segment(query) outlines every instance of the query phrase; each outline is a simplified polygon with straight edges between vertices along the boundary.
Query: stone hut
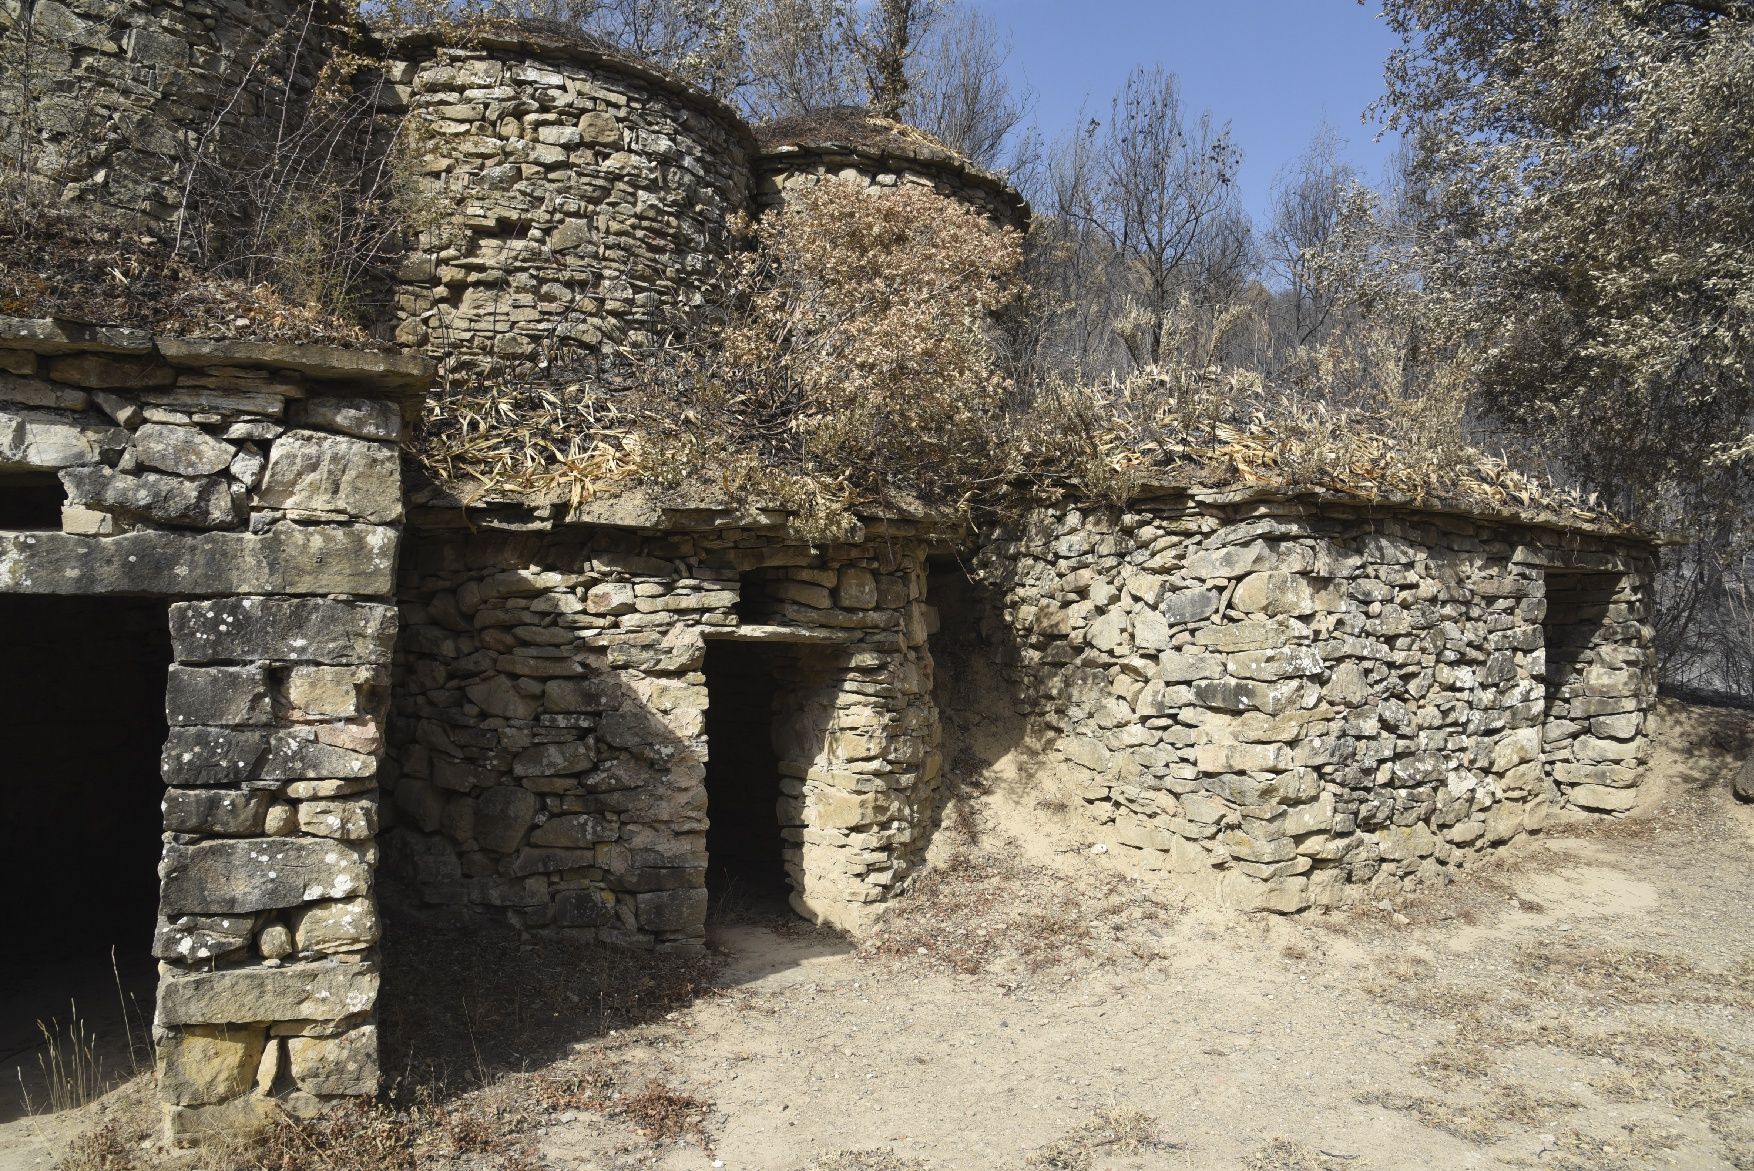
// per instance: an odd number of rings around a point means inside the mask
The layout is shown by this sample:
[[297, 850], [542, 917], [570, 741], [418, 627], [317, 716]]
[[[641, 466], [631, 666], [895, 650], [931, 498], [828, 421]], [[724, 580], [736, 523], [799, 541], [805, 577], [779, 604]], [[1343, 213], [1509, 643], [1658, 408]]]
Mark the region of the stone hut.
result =
[[755, 161], [755, 202], [764, 210], [783, 205], [787, 194], [832, 179], [859, 182], [876, 191], [907, 185], [925, 187], [945, 197], [976, 208], [1000, 226], [1026, 231], [1031, 216], [1028, 204], [1008, 181], [981, 169], [924, 132], [874, 116], [861, 109], [834, 108], [766, 124], [756, 131], [762, 151]]
[[[1296, 913], [1432, 881], [1541, 824], [1556, 807], [1619, 812], [1635, 801], [1654, 699], [1651, 542], [1582, 520], [1345, 497], [1165, 489], [1119, 509], [1054, 505], [976, 539], [921, 515], [868, 515], [845, 541], [810, 545], [757, 502], [629, 491], [600, 501], [457, 500], [406, 485], [398, 450], [440, 368], [454, 381], [651, 342], [709, 302], [732, 220], [832, 174], [883, 188], [919, 183], [1020, 227], [1028, 209], [1006, 184], [907, 134], [814, 123], [755, 134], [709, 97], [600, 47], [520, 33], [445, 48], [414, 38], [379, 47], [391, 107], [422, 144], [435, 226], [399, 272], [394, 334], [410, 355], [253, 341], [214, 341], [33, 318], [0, 318], [0, 687], [17, 717], [20, 784], [0, 790], [23, 941], [111, 943], [138, 924], [156, 959], [160, 1089], [174, 1137], [249, 1124], [273, 1101], [298, 1110], [376, 1091], [379, 906], [402, 908], [394, 929], [494, 923], [656, 949], [701, 947], [713, 895], [740, 883], [852, 931], [917, 876], [946, 784], [944, 725], [1014, 718], [1042, 768], [1073, 779], [1098, 841], [1242, 908]], [[159, 166], [197, 131], [225, 62], [293, 8], [190, 7], [38, 4], [117, 95], [93, 100], [119, 130], [113, 167], [74, 168], [59, 195], [168, 219], [176, 211]], [[991, 663], [996, 686], [948, 687], [947, 673]], [[241, 135], [270, 93], [236, 104]], [[67, 863], [67, 826], [78, 825], [80, 865]]]
[[378, 781], [396, 628], [395, 571], [404, 515], [398, 445], [432, 373], [420, 359], [323, 347], [181, 340], [137, 331], [0, 318], [0, 610], [7, 653], [0, 681], [10, 722], [13, 783], [1, 789], [7, 874], [21, 896], [8, 963], [116, 942], [138, 947], [132, 928], [156, 920], [150, 946], [159, 963], [155, 1032], [169, 1131], [180, 1136], [249, 1123], [272, 1094], [293, 1105], [376, 1091]]
[[681, 327], [712, 300], [728, 252], [731, 221], [748, 208], [755, 138], [735, 112], [702, 91], [577, 35], [491, 32], [471, 35], [463, 47], [414, 36], [392, 42], [388, 72], [407, 107], [407, 126], [437, 215], [399, 275], [397, 340], [457, 368], [518, 368], [577, 360], [608, 345], [647, 346]]
[[1651, 604], [1657, 552], [1647, 540], [1573, 524], [1559, 529], [1518, 516], [1376, 504], [1335, 496], [1284, 497], [1249, 491], [1167, 491], [1122, 509], [1043, 509], [987, 540], [974, 562], [984, 602], [945, 622], [981, 634], [972, 652], [996, 662], [1043, 762], [1067, 771], [1106, 840], [1145, 866], [1216, 887], [1231, 906], [1289, 912], [1393, 894], [1461, 867], [1475, 854], [1540, 828], [1559, 805], [1597, 812], [1626, 811], [1634, 802], [1657, 690]]

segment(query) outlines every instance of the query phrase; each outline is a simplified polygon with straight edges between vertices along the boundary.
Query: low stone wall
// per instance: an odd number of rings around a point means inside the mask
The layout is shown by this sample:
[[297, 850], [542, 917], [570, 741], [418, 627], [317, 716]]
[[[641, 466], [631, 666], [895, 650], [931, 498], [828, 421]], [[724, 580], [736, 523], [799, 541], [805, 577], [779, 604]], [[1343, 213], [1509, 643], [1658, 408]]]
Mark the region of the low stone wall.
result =
[[0, 504], [0, 592], [61, 595], [155, 595], [167, 597], [174, 662], [165, 685], [170, 731], [162, 756], [164, 835], [156, 954], [161, 962], [155, 1029], [160, 1087], [173, 1137], [236, 1127], [258, 1118], [268, 1095], [297, 1110], [332, 1097], [375, 1092], [377, 781], [396, 613], [390, 603], [402, 512], [397, 448], [410, 404], [431, 373], [412, 360], [326, 349], [149, 337], [133, 331], [0, 319]]
[[580, 44], [488, 37], [457, 48], [405, 40], [390, 51], [401, 59], [390, 75], [407, 85], [411, 132], [442, 219], [403, 266], [397, 340], [462, 369], [494, 363], [519, 369], [557, 363], [613, 345], [646, 346], [689, 322], [712, 298], [728, 257], [731, 220], [748, 209], [752, 139], [730, 109], [651, 69]]
[[[1005, 664], [1015, 703], [1046, 753], [1081, 777], [1080, 793], [1116, 848], [1134, 852], [1141, 864], [1214, 880], [1232, 904], [1282, 912], [1379, 896], [1440, 878], [1477, 852], [1543, 826], [1552, 802], [1568, 791], [1581, 808], [1625, 808], [1634, 792], [1656, 689], [1649, 600], [1656, 555], [1648, 544], [1469, 518], [1218, 496], [1173, 497], [1125, 511], [1043, 510], [990, 541], [977, 559], [977, 575], [995, 599], [984, 637]], [[1570, 598], [1579, 572], [1603, 588], [1599, 622], [1568, 601], [1556, 631], [1543, 627], [1553, 597]], [[1549, 698], [1551, 644], [1589, 648], [1553, 679]]]
[[904, 886], [916, 864], [939, 770], [921, 541], [905, 537], [816, 550], [753, 531], [640, 533], [590, 527], [527, 535], [420, 531], [405, 562], [396, 682], [393, 867], [428, 914], [455, 919], [501, 915], [524, 929], [586, 929], [602, 939], [625, 944], [699, 947], [707, 910], [707, 645], [713, 639], [751, 640], [775, 647], [785, 698], [773, 731], [781, 767], [780, 821], [795, 907], [811, 917], [844, 924]]

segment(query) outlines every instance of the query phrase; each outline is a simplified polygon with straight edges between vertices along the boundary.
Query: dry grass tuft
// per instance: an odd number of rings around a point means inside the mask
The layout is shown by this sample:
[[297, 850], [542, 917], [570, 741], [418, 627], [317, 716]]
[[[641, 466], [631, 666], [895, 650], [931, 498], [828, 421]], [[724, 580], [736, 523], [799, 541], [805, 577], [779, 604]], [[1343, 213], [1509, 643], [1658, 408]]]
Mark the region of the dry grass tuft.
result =
[[1368, 1166], [1357, 1161], [1355, 1156], [1332, 1154], [1312, 1148], [1303, 1143], [1280, 1137], [1245, 1158], [1243, 1165], [1244, 1171], [1369, 1171]]
[[1160, 1137], [1157, 1121], [1149, 1115], [1133, 1110], [1101, 1111], [1051, 1144], [1031, 1154], [1025, 1165], [1031, 1171], [1092, 1171], [1099, 1155], [1115, 1154], [1128, 1155], [1183, 1149], [1180, 1144], [1170, 1142]]
[[1374, 1091], [1359, 1095], [1358, 1102], [1408, 1114], [1425, 1126], [1477, 1145], [1488, 1145], [1516, 1133], [1547, 1127], [1565, 1114], [1581, 1108], [1581, 1103], [1562, 1095], [1541, 1092], [1523, 1084], [1504, 1084], [1491, 1087], [1479, 1100], [1470, 1102], [1455, 1095], [1440, 1099], [1394, 1091]]
[[844, 1150], [825, 1154], [817, 1157], [804, 1167], [801, 1171], [929, 1171], [929, 1165], [920, 1160], [898, 1155], [887, 1149], [879, 1148], [864, 1150]]
[[0, 197], [0, 315], [27, 317], [64, 317], [88, 323], [129, 326], [180, 336], [332, 344], [358, 348], [385, 349], [356, 325], [317, 308], [294, 303], [266, 284], [252, 286], [201, 270], [160, 241], [81, 210], [34, 206], [28, 216], [12, 213]]

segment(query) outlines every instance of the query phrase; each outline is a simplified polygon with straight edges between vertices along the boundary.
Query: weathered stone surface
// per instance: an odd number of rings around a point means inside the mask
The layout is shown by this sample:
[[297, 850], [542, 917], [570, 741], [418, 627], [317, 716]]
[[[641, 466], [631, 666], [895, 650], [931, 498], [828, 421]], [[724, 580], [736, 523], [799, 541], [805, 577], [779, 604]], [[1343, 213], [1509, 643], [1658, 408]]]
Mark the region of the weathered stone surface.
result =
[[487, 715], [516, 720], [527, 720], [533, 717], [541, 706], [535, 697], [528, 695], [506, 676], [497, 674], [482, 683], [470, 685], [464, 689], [465, 695]]
[[238, 452], [233, 446], [192, 427], [146, 423], [134, 433], [133, 448], [136, 458], [147, 467], [187, 477], [210, 476], [228, 469]]
[[356, 850], [342, 843], [298, 838], [213, 840], [190, 846], [167, 845], [161, 865], [161, 913], [169, 917], [186, 914], [234, 914], [292, 907], [311, 901], [346, 898], [370, 889], [370, 867]]
[[293, 1037], [286, 1040], [288, 1057], [293, 1077], [302, 1090], [322, 1096], [361, 1096], [375, 1094], [378, 1088], [378, 1039], [376, 1026], [363, 1025], [337, 1037]]
[[169, 1101], [183, 1105], [204, 1105], [225, 1102], [252, 1089], [268, 1035], [265, 1024], [193, 1025], [165, 1033], [158, 1042], [160, 1093]]
[[567, 775], [589, 771], [596, 763], [596, 754], [593, 744], [588, 740], [536, 745], [520, 753], [513, 761], [513, 776]]
[[267, 793], [195, 789], [168, 789], [165, 794], [164, 828], [176, 833], [247, 837], [259, 835], [263, 832], [272, 795]]
[[374, 665], [388, 662], [395, 635], [395, 608], [379, 603], [272, 597], [246, 597], [174, 604], [170, 612], [173, 646], [179, 662], [190, 663], [263, 660], [338, 665]]
[[680, 932], [700, 929], [705, 920], [708, 903], [708, 892], [704, 889], [643, 892], [635, 896], [637, 921], [645, 930], [661, 932]]
[[540, 807], [540, 798], [525, 789], [501, 786], [488, 790], [477, 799], [474, 822], [476, 843], [485, 849], [505, 854], [515, 850], [522, 841]]
[[192, 667], [173, 664], [167, 677], [166, 710], [170, 723], [196, 725], [264, 725], [273, 719], [265, 671], [261, 666], [236, 667]]
[[591, 815], [572, 815], [552, 818], [531, 834], [530, 843], [538, 847], [584, 848], [599, 842], [615, 840], [617, 833], [616, 828], [605, 819]]
[[106, 429], [94, 428], [75, 423], [64, 416], [37, 412], [0, 409], [0, 468], [16, 470], [54, 470], [92, 463], [98, 459], [107, 439], [112, 442]]
[[391, 594], [397, 533], [392, 529], [363, 526], [279, 526], [267, 534], [233, 533], [137, 532], [99, 538], [63, 533], [0, 533], [0, 592], [41, 592], [52, 583], [55, 590], [88, 594], [161, 594], [198, 597], [263, 591], [290, 594]]
[[311, 431], [289, 431], [274, 441], [257, 500], [261, 505], [305, 512], [343, 515], [372, 523], [392, 523], [402, 519], [402, 506], [399, 458], [393, 445]]
[[1738, 768], [1732, 779], [1732, 789], [1734, 796], [1740, 800], [1748, 802], [1754, 802], [1754, 758]]
[[379, 917], [375, 905], [368, 898], [351, 898], [332, 902], [318, 903], [295, 910], [290, 918], [297, 951], [309, 954], [331, 954], [358, 950], [377, 942], [380, 935]]
[[161, 776], [168, 786], [179, 787], [237, 786], [259, 778], [261, 762], [266, 758], [270, 734], [264, 729], [244, 729], [197, 727], [171, 727], [161, 755]]
[[178, 973], [160, 979], [157, 1018], [159, 1026], [174, 1027], [193, 1025], [339, 1019], [372, 1010], [377, 998], [379, 974], [372, 964], [317, 962], [270, 968], [243, 968], [206, 972]]
[[222, 477], [188, 478], [147, 471], [138, 475], [124, 474], [105, 467], [72, 467], [60, 472], [70, 503], [92, 510], [110, 512], [167, 526], [200, 529], [228, 529], [239, 525], [242, 515], [242, 498], [233, 492], [231, 481]]
[[390, 400], [362, 398], [315, 397], [307, 400], [303, 407], [304, 421], [309, 427], [369, 440], [397, 441], [402, 437], [403, 429], [400, 405]]

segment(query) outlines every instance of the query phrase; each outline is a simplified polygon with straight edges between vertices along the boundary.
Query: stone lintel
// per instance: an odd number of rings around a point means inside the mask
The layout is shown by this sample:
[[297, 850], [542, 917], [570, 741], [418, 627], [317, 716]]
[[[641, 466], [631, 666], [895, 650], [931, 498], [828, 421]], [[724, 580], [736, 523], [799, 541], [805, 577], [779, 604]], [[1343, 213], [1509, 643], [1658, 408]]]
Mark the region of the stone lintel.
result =
[[107, 595], [166, 595], [190, 597], [242, 594], [342, 594], [388, 596], [394, 592], [394, 567], [398, 528], [360, 525], [280, 526], [266, 533], [145, 531], [100, 537], [51, 532], [0, 533], [0, 593]]

